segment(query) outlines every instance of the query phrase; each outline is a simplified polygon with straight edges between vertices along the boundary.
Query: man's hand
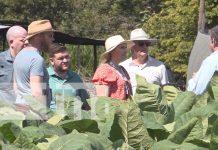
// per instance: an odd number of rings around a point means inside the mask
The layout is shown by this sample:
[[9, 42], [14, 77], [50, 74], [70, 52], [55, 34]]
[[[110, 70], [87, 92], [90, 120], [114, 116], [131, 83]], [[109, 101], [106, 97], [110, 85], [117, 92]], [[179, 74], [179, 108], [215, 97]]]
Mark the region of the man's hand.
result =
[[15, 110], [18, 111], [19, 111], [25, 114], [26, 115], [30, 110], [31, 109], [29, 105], [23, 104], [15, 104]]

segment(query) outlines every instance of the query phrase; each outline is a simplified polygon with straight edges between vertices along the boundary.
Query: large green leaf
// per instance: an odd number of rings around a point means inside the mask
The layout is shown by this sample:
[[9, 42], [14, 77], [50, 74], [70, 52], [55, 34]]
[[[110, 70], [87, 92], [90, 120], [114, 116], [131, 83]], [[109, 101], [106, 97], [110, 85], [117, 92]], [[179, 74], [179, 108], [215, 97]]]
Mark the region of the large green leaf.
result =
[[62, 136], [60, 137], [52, 143], [50, 144], [49, 149], [50, 150], [67, 150], [71, 149], [75, 150], [79, 149], [78, 150], [84, 149], [85, 150], [93, 150], [93, 149], [97, 150], [101, 150], [106, 149], [112, 145], [112, 143], [105, 137], [101, 135], [97, 134], [87, 133], [88, 134], [80, 133], [74, 131], [73, 132], [67, 135]]
[[24, 96], [24, 100], [25, 99], [27, 104], [30, 106], [32, 114], [28, 119], [31, 120], [46, 120], [52, 116], [53, 114], [53, 112], [48, 108], [44, 105], [38, 101], [32, 96]]
[[20, 127], [22, 127], [23, 120], [25, 120], [25, 115], [22, 113], [18, 111], [15, 111], [13, 107], [0, 107], [0, 124], [3, 124], [7, 122], [12, 122], [19, 126]]
[[112, 146], [112, 147], [107, 150], [136, 150], [130, 146], [124, 142], [124, 141], [120, 139], [120, 140], [115, 141]]
[[[201, 107], [197, 108], [197, 107], [194, 108], [190, 111], [182, 115], [176, 120], [176, 124], [175, 124], [173, 132], [185, 126], [188, 122], [194, 118], [198, 118], [200, 122], [199, 123], [200, 127], [195, 129], [197, 130], [192, 130], [192, 133], [188, 136], [192, 135], [192, 139], [189, 138], [185, 139], [190, 141], [188, 142], [196, 143], [198, 146], [198, 144], [203, 145], [207, 144], [208, 138], [209, 136], [210, 138], [210, 130], [211, 132], [210, 125], [209, 127], [206, 123], [205, 118], [212, 118], [209, 120], [213, 120], [212, 116], [217, 116], [218, 112], [218, 104], [215, 102], [211, 102], [206, 105], [207, 106], [203, 105], [198, 105]], [[203, 141], [202, 142], [200, 141], [197, 143], [195, 142], [196, 140], [207, 140], [205, 142]]]
[[214, 101], [218, 102], [218, 93], [217, 95], [218, 90], [217, 86], [209, 86], [207, 90], [209, 97], [209, 101]]
[[172, 133], [168, 138], [170, 138], [170, 140], [176, 143], [181, 143], [184, 141], [191, 143], [192, 143], [201, 147], [209, 147], [208, 144], [207, 140], [205, 141], [204, 142], [205, 136], [205, 129], [208, 130], [208, 126], [205, 126], [204, 123], [205, 118], [207, 118], [214, 114], [217, 115], [218, 105], [217, 103], [213, 102], [214, 103], [209, 103], [205, 106], [206, 105], [199, 105], [199, 108], [197, 107], [194, 108], [188, 112], [187, 112], [182, 115], [176, 120], [176, 124], [174, 125], [174, 129]]
[[197, 118], [192, 118], [192, 119], [186, 122], [183, 122], [183, 124], [181, 124], [179, 128], [177, 128], [171, 133], [167, 139], [177, 144], [180, 144], [184, 142], [185, 141], [191, 141], [195, 139], [203, 138], [203, 127], [201, 121]]
[[164, 141], [160, 141], [156, 143], [152, 146], [151, 150], [209, 150], [208, 148], [200, 147], [190, 143], [183, 143], [179, 145], [167, 140], [162, 140]]
[[136, 75], [137, 86], [135, 96], [134, 94], [134, 99], [137, 104], [138, 104], [139, 108], [143, 111], [148, 111], [159, 112], [159, 104], [162, 98], [160, 85], [150, 84], [142, 77], [138, 75]]
[[174, 86], [166, 85], [167, 86], [163, 86], [162, 94], [163, 92], [162, 96], [163, 94], [162, 98], [163, 96], [162, 100], [165, 100], [169, 106], [174, 100], [175, 100], [179, 92], [182, 92], [180, 91], [176, 88]]
[[54, 135], [61, 136], [66, 134], [66, 133], [62, 127], [58, 127], [47, 123], [45, 122], [41, 124], [40, 125], [38, 128], [40, 131], [41, 132], [43, 133], [45, 137], [49, 137]]
[[56, 125], [58, 123], [62, 120], [63, 120], [66, 115], [62, 114], [64, 115], [58, 114], [56, 114], [50, 118], [49, 119], [48, 121], [47, 119], [47, 123], [48, 123], [52, 125]]
[[100, 129], [100, 134], [104, 135], [105, 136], [109, 137], [111, 136], [110, 134], [112, 126], [114, 122], [115, 112], [120, 109], [120, 104], [122, 103], [120, 100], [107, 97], [95, 97], [88, 100], [87, 101], [91, 107], [91, 111], [88, 112], [91, 119], [92, 119], [96, 120], [98, 124], [98, 128]]
[[[153, 143], [153, 141], [151, 137], [149, 135], [145, 127], [144, 126], [141, 115], [140, 114], [140, 110], [135, 103], [134, 103], [130, 101], [128, 102], [124, 102], [120, 105], [120, 109], [117, 111], [116, 115], [119, 127], [121, 128], [124, 139], [127, 144], [134, 148], [139, 149], [140, 147], [144, 149], [149, 149]], [[117, 132], [116, 130], [112, 131], [113, 132]]]
[[148, 112], [144, 111], [143, 114], [143, 121], [145, 125], [146, 128], [155, 129], [160, 129], [165, 130], [164, 126], [162, 124], [162, 115], [157, 113], [152, 112]]
[[162, 124], [161, 124], [159, 119], [161, 118], [161, 120], [163, 115], [156, 113], [152, 112], [148, 112], [144, 111], [143, 114], [143, 121], [145, 126], [148, 130], [149, 134], [152, 138], [157, 140], [157, 141], [165, 139], [168, 137], [169, 133]]
[[[101, 96], [103, 97], [94, 97], [87, 100], [87, 101], [91, 107], [91, 110], [89, 111], [84, 111], [80, 109], [80, 110], [75, 111], [75, 108], [73, 107], [69, 107], [67, 113], [69, 114], [67, 114], [70, 118], [73, 121], [86, 119], [93, 120], [97, 121], [98, 125], [98, 127], [96, 128], [91, 128], [95, 130], [91, 131], [94, 132], [98, 133], [100, 128], [100, 134], [105, 135], [103, 136], [111, 137], [111, 129], [114, 122], [114, 115], [117, 109], [119, 109], [121, 101], [117, 99], [114, 99], [109, 97], [105, 97]], [[116, 141], [118, 139], [115, 139], [111, 138], [112, 141]], [[64, 121], [65, 123], [70, 122], [68, 121]], [[83, 130], [78, 128], [78, 131]], [[119, 139], [119, 136], [117, 136], [115, 137]], [[122, 135], [121, 133], [118, 135]], [[82, 127], [81, 125], [80, 128]]]
[[3, 142], [7, 144], [13, 143], [20, 132], [21, 131], [20, 127], [13, 123], [14, 122], [9, 122], [7, 123], [1, 124], [0, 129], [1, 136], [1, 140], [5, 141]]
[[195, 96], [196, 95], [192, 92], [186, 91], [188, 92], [183, 92], [179, 93], [177, 97], [173, 103], [173, 105], [175, 112], [175, 120], [183, 114], [191, 110], [193, 105], [194, 105], [196, 101]]
[[163, 97], [159, 105], [159, 110], [161, 114], [164, 114], [165, 118], [165, 122], [164, 124], [173, 122], [174, 121], [175, 113], [173, 102], [174, 102], [178, 95], [181, 91], [180, 91], [173, 86], [167, 86], [169, 85], [165, 86], [164, 85], [162, 92]]
[[41, 141], [44, 137], [44, 133], [43, 132], [39, 130], [39, 128], [31, 126], [24, 128], [23, 129], [20, 133], [16, 140], [14, 141], [14, 145], [19, 148], [29, 149], [34, 150], [38, 150], [39, 148], [34, 144], [36, 144]]
[[15, 147], [14, 145], [4, 144], [0, 145], [3, 147], [0, 149], [5, 150], [23, 150], [23, 149]]
[[57, 104], [57, 108], [56, 113], [59, 114], [63, 115], [63, 114], [67, 115], [71, 117], [80, 117], [81, 115], [81, 113], [82, 101], [76, 97], [72, 97], [67, 95], [61, 95], [56, 97]]
[[66, 134], [64, 130], [60, 127], [58, 127], [51, 125], [47, 123], [43, 123], [38, 127], [31, 126], [23, 128], [23, 129], [20, 133], [16, 140], [14, 141], [14, 145], [20, 148], [35, 149], [37, 149], [36, 144], [41, 143], [47, 141], [46, 138], [50, 138], [56, 135], [58, 136], [62, 136]]
[[211, 100], [218, 102], [218, 72], [216, 71], [213, 76], [211, 80], [209, 85], [208, 90], [207, 90], [210, 96]]
[[218, 148], [218, 118], [213, 125], [213, 127], [211, 133], [210, 148], [212, 150], [217, 150]]
[[45, 138], [44, 141], [39, 142], [37, 145], [37, 147], [41, 150], [48, 150], [49, 147], [51, 143], [52, 143], [60, 137], [56, 135], [50, 137], [49, 138]]
[[95, 120], [87, 119], [84, 119], [80, 120], [66, 120], [59, 123], [56, 125], [61, 127], [68, 133], [69, 133], [73, 131], [75, 129], [79, 132], [89, 132], [98, 133], [101, 131], [98, 129], [98, 125], [96, 121]]

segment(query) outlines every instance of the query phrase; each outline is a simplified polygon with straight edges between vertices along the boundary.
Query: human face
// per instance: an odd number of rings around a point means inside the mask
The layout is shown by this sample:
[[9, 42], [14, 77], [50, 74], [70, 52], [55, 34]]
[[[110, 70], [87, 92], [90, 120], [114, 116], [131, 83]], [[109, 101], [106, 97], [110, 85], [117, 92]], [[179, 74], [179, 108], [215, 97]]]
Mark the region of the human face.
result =
[[124, 61], [126, 59], [127, 51], [127, 45], [128, 44], [124, 43], [119, 45], [111, 52], [112, 59], [117, 59], [115, 61], [118, 63]]
[[46, 33], [42, 33], [41, 41], [42, 39], [41, 43], [42, 41], [42, 49], [44, 52], [48, 52], [49, 50], [49, 48], [53, 41], [54, 41], [53, 32], [44, 32]]
[[137, 57], [138, 59], [138, 57], [143, 58], [147, 58], [148, 54], [148, 51], [149, 43], [145, 41], [134, 41], [135, 45], [133, 48], [134, 50], [134, 52]]
[[14, 50], [15, 54], [15, 55], [20, 52], [20, 50], [24, 47], [25, 43], [25, 41], [24, 40], [27, 35], [27, 33], [24, 29], [24, 31], [20, 32], [22, 31], [16, 33], [16, 34], [10, 41], [10, 48]]
[[66, 51], [61, 51], [63, 52], [59, 52], [55, 54], [54, 55], [51, 59], [50, 57], [50, 61], [53, 67], [56, 72], [67, 72], [69, 70], [70, 66], [70, 56], [68, 52]]

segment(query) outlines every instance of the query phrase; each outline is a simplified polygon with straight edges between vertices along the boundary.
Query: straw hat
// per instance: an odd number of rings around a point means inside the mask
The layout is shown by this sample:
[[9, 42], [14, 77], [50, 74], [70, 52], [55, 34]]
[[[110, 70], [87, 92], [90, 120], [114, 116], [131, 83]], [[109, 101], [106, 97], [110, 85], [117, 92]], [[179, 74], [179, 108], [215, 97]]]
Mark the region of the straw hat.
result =
[[130, 40], [133, 41], [146, 41], [150, 43], [150, 45], [156, 44], [154, 43], [158, 40], [156, 39], [151, 39], [149, 35], [141, 28], [136, 28], [138, 29], [134, 29], [131, 33], [130, 36]]
[[106, 50], [102, 55], [102, 57], [106, 56], [108, 54], [112, 51], [118, 46], [121, 44], [122, 44], [126, 43], [127, 45], [127, 47], [128, 49], [132, 47], [133, 45], [134, 47], [134, 42], [127, 40], [129, 41], [122, 39], [124, 38], [120, 35], [114, 35], [116, 36], [112, 36], [106, 39], [105, 46]]
[[26, 38], [24, 39], [26, 40], [40, 33], [47, 32], [51, 32], [55, 30], [53, 29], [51, 24], [49, 20], [39, 20], [37, 21], [33, 21], [28, 27], [28, 34]]

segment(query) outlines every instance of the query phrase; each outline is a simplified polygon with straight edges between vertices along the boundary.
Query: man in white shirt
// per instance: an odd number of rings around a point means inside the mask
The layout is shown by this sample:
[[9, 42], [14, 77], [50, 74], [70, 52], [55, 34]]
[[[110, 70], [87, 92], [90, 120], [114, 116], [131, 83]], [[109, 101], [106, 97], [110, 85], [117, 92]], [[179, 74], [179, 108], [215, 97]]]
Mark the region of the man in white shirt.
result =
[[200, 95], [204, 94], [215, 72], [218, 72], [218, 26], [214, 26], [210, 31], [210, 47], [212, 51], [212, 53], [206, 58], [205, 58], [196, 74], [189, 80], [187, 90], [189, 91], [193, 91], [196, 95]]
[[133, 30], [130, 35], [130, 40], [134, 42], [136, 46], [133, 46], [131, 50], [133, 56], [120, 64], [121, 65], [126, 69], [130, 76], [130, 78], [133, 90], [133, 94], [135, 94], [137, 84], [136, 81], [136, 77], [135, 79], [136, 74], [144, 77], [148, 83], [157, 84], [161, 86], [166, 84], [169, 82], [165, 65], [161, 61], [157, 60], [149, 55], [148, 51], [148, 47], [152, 45], [156, 42], [156, 39], [151, 39], [148, 34], [146, 34], [144, 30], [140, 28]]

